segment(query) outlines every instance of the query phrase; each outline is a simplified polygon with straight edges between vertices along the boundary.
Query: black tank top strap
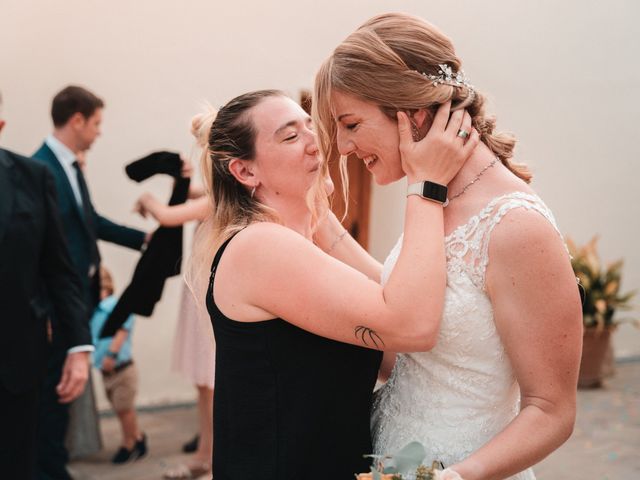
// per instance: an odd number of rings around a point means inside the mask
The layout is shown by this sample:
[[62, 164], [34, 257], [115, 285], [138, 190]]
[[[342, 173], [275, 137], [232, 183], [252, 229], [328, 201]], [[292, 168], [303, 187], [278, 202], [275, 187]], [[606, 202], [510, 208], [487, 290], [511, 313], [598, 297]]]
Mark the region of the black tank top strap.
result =
[[239, 231], [232, 234], [228, 239], [223, 242], [219, 248], [214, 256], [211, 267], [210, 272], [211, 272], [210, 277], [210, 286], [213, 281], [217, 267], [222, 255], [230, 242], [235, 236]]
[[227, 239], [223, 242], [219, 248], [214, 256], [211, 267], [211, 271], [207, 290], [205, 303], [211, 316], [215, 311], [221, 315], [222, 315], [217, 306], [213, 300], [213, 287], [216, 271], [220, 260], [222, 255], [230, 242], [240, 230], [234, 233]]

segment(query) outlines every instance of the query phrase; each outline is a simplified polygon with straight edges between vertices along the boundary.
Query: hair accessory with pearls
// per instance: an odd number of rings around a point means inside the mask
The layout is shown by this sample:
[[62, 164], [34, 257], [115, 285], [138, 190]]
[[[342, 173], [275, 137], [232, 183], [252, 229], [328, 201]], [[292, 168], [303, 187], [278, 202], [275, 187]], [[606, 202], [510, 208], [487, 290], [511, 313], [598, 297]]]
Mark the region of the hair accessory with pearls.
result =
[[434, 86], [437, 86], [441, 84], [457, 87], [466, 87], [469, 91], [469, 96], [471, 97], [475, 96], [475, 90], [472, 84], [470, 83], [463, 70], [454, 73], [452, 67], [446, 64], [438, 64], [439, 69], [437, 75], [428, 74], [424, 72], [418, 72], [422, 75], [432, 81]]

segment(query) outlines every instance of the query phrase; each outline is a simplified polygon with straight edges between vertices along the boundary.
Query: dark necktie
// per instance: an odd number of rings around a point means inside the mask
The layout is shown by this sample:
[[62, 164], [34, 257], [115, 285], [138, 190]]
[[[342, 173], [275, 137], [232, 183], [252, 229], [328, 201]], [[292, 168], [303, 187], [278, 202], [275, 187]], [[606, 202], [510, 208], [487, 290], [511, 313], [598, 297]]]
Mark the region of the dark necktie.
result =
[[97, 246], [97, 234], [92, 207], [86, 182], [82, 171], [77, 160], [72, 164], [75, 170], [81, 196], [83, 214], [87, 230], [91, 236], [91, 241], [90, 243], [92, 263], [89, 268], [89, 277], [94, 277], [99, 264], [100, 258]]
[[82, 208], [84, 215], [85, 221], [90, 229], [93, 229], [93, 221], [91, 213], [91, 204], [88, 191], [87, 185], [82, 171], [79, 165], [78, 161], [74, 161], [72, 165], [76, 173], [77, 180], [80, 192], [81, 200], [82, 204]]

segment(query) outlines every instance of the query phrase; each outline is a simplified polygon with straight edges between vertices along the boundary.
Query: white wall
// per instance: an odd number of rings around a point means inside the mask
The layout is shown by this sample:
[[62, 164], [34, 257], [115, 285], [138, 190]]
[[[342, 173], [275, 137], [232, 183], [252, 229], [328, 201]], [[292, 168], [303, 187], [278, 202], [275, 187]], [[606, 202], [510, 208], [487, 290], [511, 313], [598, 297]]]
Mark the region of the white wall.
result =
[[[300, 0], [256, 1], [66, 0], [60, 3], [41, 0], [0, 0], [0, 85], [4, 98], [4, 118], [9, 122], [2, 136], [2, 146], [26, 153], [33, 152], [50, 129], [49, 108], [52, 95], [67, 83], [81, 83], [106, 99], [103, 134], [89, 154], [88, 178], [97, 209], [107, 216], [148, 230], [154, 226], [130, 213], [135, 199], [145, 188], [166, 197], [170, 180], [155, 179], [140, 187], [127, 180], [122, 171], [123, 164], [149, 151], [164, 148], [190, 152], [189, 120], [206, 98], [216, 106], [249, 89], [281, 88], [296, 96], [300, 88], [309, 88], [318, 65], [343, 38], [373, 13], [400, 10], [424, 16], [452, 36], [474, 85], [490, 95], [501, 128], [516, 132], [520, 140], [517, 156], [536, 172], [535, 187], [554, 211], [563, 231], [582, 243], [599, 232], [602, 255], [607, 260], [625, 257], [625, 288], [640, 287], [640, 255], [636, 247], [640, 214], [638, 188], [640, 76], [637, 21], [640, 8], [634, 0], [591, 1], [511, 0], [410, 1]], [[180, 288], [180, 279], [172, 279], [152, 319], [139, 318], [133, 346], [142, 372], [141, 404], [193, 399], [189, 385], [168, 369]], [[401, 229], [404, 187], [400, 183], [386, 189], [374, 188], [371, 245], [373, 254], [382, 260]], [[138, 254], [105, 244], [100, 247], [121, 288], [126, 284]], [[640, 354], [640, 333], [624, 326], [616, 336], [618, 355]]]

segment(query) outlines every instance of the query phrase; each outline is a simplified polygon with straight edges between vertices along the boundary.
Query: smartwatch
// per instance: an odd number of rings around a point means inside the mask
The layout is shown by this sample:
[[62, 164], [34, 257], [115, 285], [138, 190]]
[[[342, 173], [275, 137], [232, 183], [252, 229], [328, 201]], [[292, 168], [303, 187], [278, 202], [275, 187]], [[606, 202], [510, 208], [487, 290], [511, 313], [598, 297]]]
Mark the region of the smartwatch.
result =
[[438, 203], [444, 206], [447, 206], [448, 202], [447, 194], [448, 190], [446, 186], [429, 181], [425, 181], [421, 182], [415, 183], [409, 185], [407, 191], [407, 196], [412, 195], [417, 195], [428, 200]]

